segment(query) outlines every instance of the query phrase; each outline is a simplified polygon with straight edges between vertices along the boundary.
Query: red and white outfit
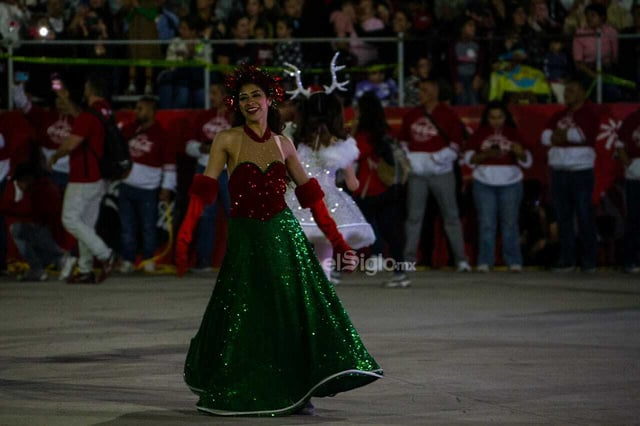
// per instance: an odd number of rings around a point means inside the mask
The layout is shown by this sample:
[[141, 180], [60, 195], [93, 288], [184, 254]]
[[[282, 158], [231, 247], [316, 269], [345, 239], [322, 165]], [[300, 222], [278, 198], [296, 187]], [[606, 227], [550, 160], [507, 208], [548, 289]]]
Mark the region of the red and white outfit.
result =
[[158, 122], [154, 122], [149, 128], [143, 129], [136, 123], [124, 127], [122, 133], [128, 141], [132, 163], [132, 169], [122, 183], [141, 189], [152, 190], [160, 188], [176, 191], [176, 162], [175, 153], [166, 137], [166, 132]]
[[[512, 147], [514, 143], [521, 143], [522, 139], [516, 130], [511, 128], [494, 129], [490, 126], [485, 126], [477, 130], [470, 138], [467, 144], [464, 155], [464, 162], [473, 169], [472, 178], [487, 185], [498, 186], [508, 185], [522, 181], [523, 177], [522, 169], [531, 167], [532, 162], [532, 156], [529, 150], [525, 149], [525, 161], [519, 161], [512, 152]], [[492, 149], [498, 146], [503, 153], [501, 156], [490, 158], [486, 160], [481, 164], [472, 164], [471, 159], [475, 154]]]
[[[41, 148], [46, 160], [53, 156], [62, 143], [70, 134], [74, 121], [74, 116], [62, 114], [55, 109], [47, 109], [37, 106], [33, 106], [29, 103], [27, 108], [23, 109], [26, 117], [30, 124], [35, 128], [36, 132], [37, 141]], [[53, 171], [65, 174], [69, 174], [69, 157], [65, 156], [57, 160], [52, 166]]]
[[[554, 114], [549, 120], [546, 127], [541, 136], [542, 144], [551, 147], [548, 152], [548, 163], [551, 168], [559, 170], [573, 171], [593, 169], [596, 156], [594, 145], [597, 136], [599, 125], [599, 114], [595, 105], [587, 100], [584, 105], [576, 111], [572, 111], [567, 108]], [[554, 129], [567, 129], [567, 143], [552, 146], [551, 137]]]
[[[412, 174], [424, 176], [434, 175], [447, 173], [453, 171], [453, 163], [457, 158], [460, 147], [463, 141], [463, 126], [459, 118], [453, 110], [441, 102], [431, 112], [431, 118], [425, 114], [425, 108], [421, 106], [413, 109], [404, 117], [399, 138], [408, 143], [409, 157], [412, 168]], [[432, 119], [438, 122], [438, 127], [433, 123]]]
[[412, 169], [408, 182], [407, 197], [407, 218], [405, 224], [405, 234], [406, 240], [404, 252], [404, 261], [417, 261], [417, 252], [426, 205], [430, 192], [434, 197], [442, 214], [445, 230], [449, 240], [453, 257], [460, 270], [469, 270], [465, 252], [463, 235], [456, 198], [455, 179], [453, 171], [454, 163], [457, 159], [459, 148], [463, 140], [463, 124], [454, 111], [444, 103], [438, 103], [428, 117], [424, 106], [414, 108], [404, 117], [399, 138], [408, 144], [410, 162]]
[[204, 143], [211, 143], [217, 134], [221, 131], [231, 128], [233, 117], [224, 109], [212, 109], [201, 112], [195, 119], [192, 127], [194, 131], [186, 145], [186, 153], [192, 157], [197, 158], [198, 164], [205, 169], [209, 160], [209, 154], [200, 152], [201, 145]]

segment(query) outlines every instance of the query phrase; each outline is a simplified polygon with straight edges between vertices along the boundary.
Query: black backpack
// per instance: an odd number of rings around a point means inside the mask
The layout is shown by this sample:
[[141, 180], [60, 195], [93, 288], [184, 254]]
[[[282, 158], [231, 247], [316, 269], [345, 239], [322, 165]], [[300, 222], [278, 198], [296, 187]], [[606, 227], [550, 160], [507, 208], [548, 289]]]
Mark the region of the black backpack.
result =
[[[128, 142], [122, 134], [115, 121], [112, 115], [108, 120], [97, 110], [90, 108], [87, 111], [99, 119], [103, 126], [104, 130], [104, 135], [103, 156], [98, 158], [102, 178], [108, 180], [119, 180], [125, 178], [133, 166], [129, 150]], [[96, 157], [98, 157], [94, 150], [89, 147]]]

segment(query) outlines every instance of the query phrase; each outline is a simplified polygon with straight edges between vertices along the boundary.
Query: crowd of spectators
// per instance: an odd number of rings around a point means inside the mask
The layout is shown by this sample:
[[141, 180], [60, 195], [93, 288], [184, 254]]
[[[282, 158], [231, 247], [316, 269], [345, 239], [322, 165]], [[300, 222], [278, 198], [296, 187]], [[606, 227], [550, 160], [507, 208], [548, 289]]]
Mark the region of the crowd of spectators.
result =
[[[42, 44], [18, 47], [19, 54], [39, 56], [186, 60], [211, 58], [213, 64], [234, 65], [244, 62], [280, 67], [287, 62], [304, 69], [324, 66], [334, 50], [341, 50], [341, 61], [350, 66], [375, 67], [367, 72], [358, 67], [351, 73], [351, 97], [355, 99], [366, 90], [376, 90], [386, 106], [398, 104], [398, 90], [404, 90], [409, 106], [415, 97], [417, 76], [427, 67], [429, 74], [449, 83], [453, 104], [474, 104], [508, 97], [516, 102], [561, 102], [563, 83], [569, 75], [578, 72], [589, 85], [596, 72], [596, 33], [602, 34], [602, 71], [633, 83], [640, 81], [639, 39], [619, 38], [619, 34], [640, 34], [640, 5], [634, 0], [329, 0], [321, 1], [299, 0], [80, 0], [0, 0], [0, 36], [18, 46], [20, 41], [30, 39], [59, 40], [95, 40], [92, 44], [51, 46]], [[121, 68], [113, 71], [117, 92], [152, 94], [186, 76], [169, 75], [160, 68], [131, 66], [126, 74]], [[370, 42], [367, 37], [384, 36], [396, 37], [401, 32], [405, 38], [406, 88], [397, 88], [397, 43]], [[638, 91], [618, 84], [604, 84], [604, 101], [638, 100]], [[173, 107], [202, 106], [203, 94], [189, 86], [192, 96], [185, 101], [184, 92]], [[134, 44], [127, 46], [104, 44], [101, 40], [161, 40], [164, 44]], [[348, 42], [300, 43], [295, 39], [310, 37], [345, 37]], [[205, 53], [201, 44], [189, 44], [188, 39], [212, 40], [212, 50]], [[33, 65], [32, 70], [46, 75], [45, 67]], [[191, 86], [202, 83], [202, 76], [191, 79]], [[235, 43], [215, 44], [223, 39], [236, 39]], [[178, 81], [178, 92], [185, 86]], [[252, 39], [266, 41], [246, 43]]]

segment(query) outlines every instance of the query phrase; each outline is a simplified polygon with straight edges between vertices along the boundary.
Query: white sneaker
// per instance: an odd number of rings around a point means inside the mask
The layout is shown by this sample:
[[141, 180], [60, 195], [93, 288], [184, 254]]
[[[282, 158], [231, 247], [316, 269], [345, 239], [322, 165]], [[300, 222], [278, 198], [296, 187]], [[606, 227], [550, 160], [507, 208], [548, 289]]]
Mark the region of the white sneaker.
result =
[[471, 272], [471, 267], [467, 261], [462, 261], [458, 263], [457, 268], [457, 272]]
[[156, 271], [155, 264], [156, 263], [152, 260], [150, 260], [145, 262], [144, 263], [144, 267], [143, 265], [144, 272], [148, 273], [152, 273]]
[[392, 278], [386, 282], [382, 285], [387, 288], [406, 288], [410, 286], [411, 282], [408, 277], [406, 273], [399, 274], [394, 274]]
[[510, 265], [508, 269], [511, 272], [519, 273], [523, 271], [523, 269], [522, 265], [518, 264], [512, 264], [514, 265]]
[[70, 277], [74, 270], [78, 258], [67, 253], [63, 255], [63, 256], [60, 262], [60, 272], [58, 278], [61, 281], [66, 281]]
[[118, 271], [123, 274], [130, 274], [134, 272], [135, 271], [135, 267], [133, 263], [129, 261], [123, 260], [120, 265]]
[[476, 272], [487, 273], [491, 270], [490, 269], [489, 265], [485, 264], [478, 264], [476, 268]]

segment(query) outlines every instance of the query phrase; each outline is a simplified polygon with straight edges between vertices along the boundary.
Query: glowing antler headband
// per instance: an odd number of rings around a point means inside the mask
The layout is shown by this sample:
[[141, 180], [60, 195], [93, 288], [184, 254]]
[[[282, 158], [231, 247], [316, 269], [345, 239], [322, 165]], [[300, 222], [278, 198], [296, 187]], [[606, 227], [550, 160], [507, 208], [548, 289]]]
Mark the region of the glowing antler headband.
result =
[[[347, 91], [346, 85], [349, 83], [349, 79], [343, 82], [338, 82], [336, 73], [346, 67], [343, 65], [339, 66], [335, 65], [340, 52], [336, 52], [331, 61], [330, 67], [332, 79], [331, 86], [323, 86], [326, 94], [331, 94], [334, 90]], [[285, 66], [289, 68], [285, 71], [290, 75], [296, 78], [296, 89], [285, 93], [290, 94], [292, 99], [300, 95], [302, 95], [308, 98], [311, 94], [310, 90], [304, 88], [301, 79], [301, 71], [295, 66], [289, 63], [285, 63]]]

